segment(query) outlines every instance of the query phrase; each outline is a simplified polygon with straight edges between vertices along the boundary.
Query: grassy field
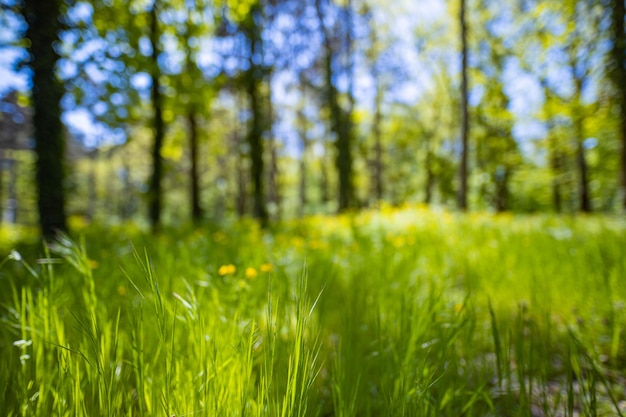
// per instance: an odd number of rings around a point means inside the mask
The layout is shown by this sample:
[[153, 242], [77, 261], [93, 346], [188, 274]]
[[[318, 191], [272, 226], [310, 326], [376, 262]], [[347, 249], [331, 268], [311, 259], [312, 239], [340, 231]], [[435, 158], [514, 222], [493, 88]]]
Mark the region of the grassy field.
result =
[[75, 234], [76, 240], [63, 239], [46, 248], [4, 230], [0, 250], [6, 255], [0, 269], [0, 416], [576, 416], [610, 416], [626, 414], [626, 221], [614, 217], [579, 217], [464, 215], [414, 208], [338, 217], [317, 217], [285, 223], [266, 233], [249, 221], [195, 230], [168, 230], [155, 237], [132, 228], [88, 227]]

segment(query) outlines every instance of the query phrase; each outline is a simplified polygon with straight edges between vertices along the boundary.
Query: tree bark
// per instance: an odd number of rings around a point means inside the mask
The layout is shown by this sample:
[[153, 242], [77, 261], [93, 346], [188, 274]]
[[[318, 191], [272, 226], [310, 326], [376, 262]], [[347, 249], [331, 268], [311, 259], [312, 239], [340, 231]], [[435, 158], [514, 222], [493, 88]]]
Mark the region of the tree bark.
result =
[[[352, 136], [351, 113], [343, 108], [339, 102], [339, 93], [333, 81], [334, 76], [333, 65], [334, 50], [331, 43], [330, 34], [324, 23], [324, 16], [320, 0], [316, 0], [316, 9], [319, 23], [322, 34], [322, 40], [324, 48], [324, 59], [323, 64], [325, 79], [325, 97], [331, 113], [331, 130], [336, 134], [336, 139], [335, 143], [337, 151], [335, 162], [338, 174], [338, 211], [341, 212], [351, 208], [354, 190], [352, 175], [352, 155], [351, 148]], [[349, 101], [353, 101], [353, 97], [349, 97]], [[349, 91], [349, 95], [353, 92]]]
[[22, 12], [28, 25], [26, 37], [29, 41], [28, 51], [30, 56], [30, 65], [33, 74], [32, 81], [33, 122], [36, 156], [36, 181], [38, 188], [38, 207], [40, 228], [44, 237], [49, 238], [60, 232], [67, 231], [65, 208], [64, 180], [65, 144], [61, 119], [60, 101], [63, 95], [63, 88], [56, 76], [55, 69], [59, 57], [55, 49], [55, 44], [59, 42], [60, 20], [60, 0], [30, 0], [25, 2]]
[[462, 80], [461, 87], [461, 114], [462, 118], [461, 131], [461, 150], [460, 171], [459, 175], [460, 181], [458, 196], [458, 205], [459, 209], [466, 211], [468, 207], [467, 201], [468, 187], [468, 163], [469, 121], [468, 98], [468, 89], [467, 58], [468, 53], [467, 38], [466, 5], [466, 0], [460, 0], [460, 21], [462, 49], [461, 76]]
[[[306, 119], [302, 107], [299, 107], [297, 113], [297, 123], [302, 146], [302, 152], [299, 163], [300, 180], [299, 187], [299, 216], [301, 217], [306, 213], [307, 199], [307, 181], [306, 158], [308, 153], [309, 143], [307, 136]], [[305, 104], [304, 96], [304, 88], [301, 88], [301, 94], [303, 95], [302, 106]]]
[[190, 186], [191, 208], [191, 217], [193, 222], [197, 224], [202, 220], [202, 211], [200, 203], [199, 169], [199, 145], [197, 121], [197, 116], [194, 106], [191, 106], [187, 118], [189, 130], [190, 152], [191, 165], [190, 170]]
[[617, 95], [619, 112], [619, 136], [621, 140], [620, 165], [619, 168], [619, 180], [621, 203], [622, 209], [626, 211], [626, 35], [624, 30], [625, 10], [624, 0], [613, 0], [613, 12], [612, 17], [613, 41], [612, 57], [613, 61], [613, 77], [615, 86], [618, 91]]
[[251, 170], [251, 179], [253, 190], [253, 215], [260, 221], [263, 226], [268, 222], [268, 213], [265, 204], [265, 199], [263, 187], [263, 176], [264, 168], [262, 135], [263, 137], [263, 117], [261, 113], [260, 81], [254, 74], [250, 74], [248, 78], [247, 92], [252, 113], [252, 117], [249, 131], [247, 137], [250, 148]]
[[149, 14], [150, 24], [150, 40], [152, 49], [150, 73], [152, 82], [151, 91], [151, 96], [153, 111], [154, 140], [152, 154], [153, 168], [149, 193], [149, 217], [153, 231], [157, 231], [160, 226], [162, 203], [163, 158], [161, 152], [163, 145], [165, 129], [163, 117], [163, 97], [160, 90], [160, 71], [158, 61], [160, 50], [159, 42], [160, 34], [158, 26], [158, 0], [155, 0]]
[[248, 129], [247, 140], [250, 147], [251, 175], [253, 198], [253, 215], [263, 227], [267, 225], [269, 218], [265, 200], [264, 185], [264, 164], [263, 137], [265, 130], [265, 122], [262, 107], [263, 102], [261, 88], [262, 81], [264, 77], [263, 62], [258, 62], [258, 58], [263, 56], [261, 29], [258, 24], [261, 14], [259, 2], [255, 2], [252, 6], [248, 16], [243, 24], [243, 29], [249, 46], [248, 55], [248, 62], [249, 68], [245, 76], [245, 87], [252, 115]]

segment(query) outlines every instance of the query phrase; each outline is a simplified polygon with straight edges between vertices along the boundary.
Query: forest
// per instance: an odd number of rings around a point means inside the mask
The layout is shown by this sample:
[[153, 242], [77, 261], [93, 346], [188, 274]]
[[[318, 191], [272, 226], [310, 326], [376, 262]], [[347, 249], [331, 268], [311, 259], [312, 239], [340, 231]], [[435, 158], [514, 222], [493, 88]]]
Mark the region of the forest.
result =
[[626, 51], [625, 0], [35, 0], [0, 0], [0, 357], [0, 415], [12, 416], [377, 416], [622, 416], [626, 411]]
[[498, 212], [620, 212], [625, 206], [624, 96], [626, 76], [620, 6], [597, 1], [475, 1], [471, 3], [433, 0], [385, 5], [372, 1], [332, 1], [216, 2], [159, 0], [155, 2], [77, 1], [46, 3], [3, 1], [2, 46], [6, 77], [2, 102], [2, 185], [0, 195], [4, 217], [12, 223], [36, 224], [39, 210], [52, 226], [65, 229], [66, 217], [123, 222], [129, 220], [156, 225], [249, 216], [266, 221], [405, 203]]

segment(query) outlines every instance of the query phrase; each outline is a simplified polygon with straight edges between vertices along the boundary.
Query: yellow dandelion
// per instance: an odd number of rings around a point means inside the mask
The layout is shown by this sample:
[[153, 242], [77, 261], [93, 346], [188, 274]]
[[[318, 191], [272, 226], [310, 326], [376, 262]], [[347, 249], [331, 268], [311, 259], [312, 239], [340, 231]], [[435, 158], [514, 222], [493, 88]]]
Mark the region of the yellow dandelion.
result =
[[252, 267], [247, 267], [245, 273], [246, 278], [251, 279], [255, 279], [258, 275], [258, 273], [256, 269]]
[[219, 267], [218, 272], [219, 276], [223, 276], [236, 273], [236, 267], [232, 264], [227, 264]]
[[127, 293], [127, 287], [123, 285], [119, 285], [121, 286], [118, 286], [117, 291], [120, 296], [125, 296]]
[[95, 260], [89, 259], [88, 261], [88, 265], [90, 269], [95, 269], [99, 266], [99, 262]]
[[265, 263], [260, 266], [261, 273], [262, 272], [266, 273], [273, 272], [273, 265], [270, 263]]

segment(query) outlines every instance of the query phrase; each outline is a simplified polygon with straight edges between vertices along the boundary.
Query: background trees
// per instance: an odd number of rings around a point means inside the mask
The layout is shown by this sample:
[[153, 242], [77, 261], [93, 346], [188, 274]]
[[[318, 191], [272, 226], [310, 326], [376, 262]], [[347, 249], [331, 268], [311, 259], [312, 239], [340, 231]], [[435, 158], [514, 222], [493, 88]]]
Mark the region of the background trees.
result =
[[[621, 211], [625, 201], [624, 56], [623, 2], [613, 1], [608, 9], [590, 0], [503, 2], [467, 0], [386, 6], [372, 0], [245, 1], [163, 0], [125, 2], [97, 0], [16, 3], [2, 1], [2, 48], [10, 52], [2, 66], [16, 81], [0, 86], [3, 97], [13, 90], [30, 100], [37, 167], [42, 231], [65, 230], [63, 195], [70, 191], [69, 214], [99, 219], [148, 221], [155, 228], [162, 222], [199, 221], [233, 215], [252, 215], [266, 225], [270, 217], [348, 210], [376, 202], [453, 205], [464, 208], [502, 210]], [[20, 117], [14, 107], [2, 105], [2, 119]], [[27, 49], [31, 72], [15, 65]], [[0, 193], [3, 212], [9, 209], [7, 186]], [[2, 184], [8, 184], [9, 163], [2, 163]], [[30, 182], [20, 181], [25, 196]], [[27, 200], [18, 210], [30, 210]], [[71, 152], [63, 154], [65, 140]]]
[[28, 42], [27, 50], [29, 55], [28, 64], [32, 74], [32, 86], [31, 91], [33, 114], [32, 122], [36, 156], [36, 176], [38, 188], [38, 201], [39, 223], [44, 236], [51, 237], [58, 231], [66, 231], [65, 198], [64, 186], [65, 172], [64, 162], [65, 144], [61, 119], [61, 100], [63, 96], [63, 88], [56, 75], [55, 69], [59, 56], [54, 46], [59, 42], [62, 14], [60, 0], [37, 0], [24, 2], [21, 11], [27, 24], [25, 38]]

